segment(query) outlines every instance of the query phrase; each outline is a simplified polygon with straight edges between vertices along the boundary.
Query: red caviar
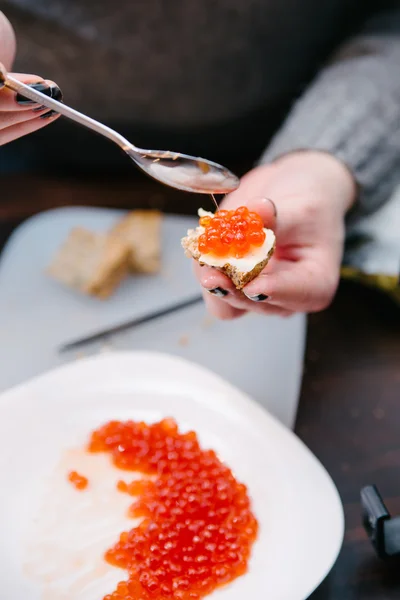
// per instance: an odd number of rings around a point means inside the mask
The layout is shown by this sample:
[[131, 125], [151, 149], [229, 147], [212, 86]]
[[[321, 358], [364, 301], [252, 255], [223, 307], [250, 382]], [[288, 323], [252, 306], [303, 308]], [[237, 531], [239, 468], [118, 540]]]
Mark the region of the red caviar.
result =
[[242, 206], [234, 211], [219, 210], [213, 217], [205, 216], [200, 218], [200, 226], [204, 227], [205, 231], [199, 237], [198, 245], [199, 251], [203, 254], [212, 254], [218, 257], [222, 257], [229, 256], [237, 258], [242, 258], [254, 247], [258, 247], [262, 245], [266, 237], [262, 220], [260, 216], [254, 212], [250, 212], [247, 207]]
[[246, 572], [252, 545], [257, 535], [258, 524], [252, 512], [246, 487], [237, 481], [229, 468], [220, 461], [213, 450], [202, 450], [195, 432], [180, 433], [175, 422], [170, 419], [151, 425], [140, 422], [111, 422], [92, 433], [89, 450], [93, 452], [109, 452], [116, 467], [152, 476], [130, 484], [120, 481], [116, 486], [121, 491], [137, 497], [130, 510], [131, 516], [143, 518], [139, 525], [121, 534], [119, 540], [106, 554], [106, 561], [127, 571], [127, 579], [119, 584], [114, 592], [106, 596], [103, 600], [199, 600], [219, 586], [230, 582]]
[[68, 476], [68, 479], [76, 489], [81, 491], [87, 488], [88, 484], [88, 479], [75, 471], [71, 471]]

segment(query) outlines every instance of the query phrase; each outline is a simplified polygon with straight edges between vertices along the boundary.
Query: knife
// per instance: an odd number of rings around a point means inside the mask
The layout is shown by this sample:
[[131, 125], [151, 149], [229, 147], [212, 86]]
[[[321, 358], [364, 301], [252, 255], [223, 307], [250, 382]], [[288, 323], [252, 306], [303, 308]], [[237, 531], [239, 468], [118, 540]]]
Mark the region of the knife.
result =
[[184, 301], [159, 310], [140, 317], [138, 317], [111, 327], [105, 329], [98, 332], [76, 340], [66, 343], [58, 349], [60, 353], [73, 350], [89, 343], [97, 341], [114, 334], [122, 332], [135, 327], [163, 317], [201, 302], [203, 299], [203, 295], [198, 295]]

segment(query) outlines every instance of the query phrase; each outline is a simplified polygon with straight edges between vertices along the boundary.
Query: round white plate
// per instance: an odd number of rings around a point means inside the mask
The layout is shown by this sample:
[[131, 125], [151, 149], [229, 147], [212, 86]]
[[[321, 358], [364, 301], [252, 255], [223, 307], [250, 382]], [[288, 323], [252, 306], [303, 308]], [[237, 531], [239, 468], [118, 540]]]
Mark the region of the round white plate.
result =
[[[127, 524], [124, 515], [127, 499], [114, 490], [117, 474], [102, 455], [87, 458], [81, 451], [91, 430], [111, 419], [140, 419], [152, 421], [169, 416], [174, 417], [182, 429], [196, 429], [203, 445], [215, 449], [248, 487], [260, 528], [248, 573], [211, 597], [222, 600], [242, 600], [247, 597], [275, 600], [305, 600], [328, 574], [336, 559], [342, 544], [344, 528], [343, 510], [336, 488], [321, 464], [299, 440], [253, 401], [211, 372], [179, 358], [147, 352], [106, 354], [72, 363], [0, 395], [0, 465], [2, 493], [0, 499], [0, 574], [2, 592], [8, 600], [101, 600], [125, 574], [105, 565], [101, 556]], [[85, 493], [76, 492], [66, 480], [68, 469], [75, 469], [89, 476], [92, 485]]]

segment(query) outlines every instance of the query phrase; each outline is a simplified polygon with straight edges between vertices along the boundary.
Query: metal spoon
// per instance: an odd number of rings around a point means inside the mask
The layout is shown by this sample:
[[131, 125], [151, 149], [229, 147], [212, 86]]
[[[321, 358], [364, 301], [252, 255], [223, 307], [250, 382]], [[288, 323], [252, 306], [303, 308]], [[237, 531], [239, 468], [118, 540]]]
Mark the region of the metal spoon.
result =
[[189, 192], [211, 194], [226, 194], [236, 189], [239, 184], [238, 178], [226, 168], [214, 162], [204, 159], [194, 157], [176, 152], [153, 150], [138, 148], [112, 129], [64, 104], [53, 99], [21, 82], [9, 75], [0, 62], [0, 89], [4, 86], [35, 102], [55, 111], [72, 120], [106, 137], [118, 145], [135, 162], [137, 166], [153, 178], [169, 186]]

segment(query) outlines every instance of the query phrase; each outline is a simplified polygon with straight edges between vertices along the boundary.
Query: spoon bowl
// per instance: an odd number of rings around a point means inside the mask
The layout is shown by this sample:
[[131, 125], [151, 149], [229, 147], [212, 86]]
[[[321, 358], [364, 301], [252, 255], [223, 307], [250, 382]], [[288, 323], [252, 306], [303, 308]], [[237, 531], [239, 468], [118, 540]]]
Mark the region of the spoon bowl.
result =
[[227, 194], [238, 187], [239, 181], [237, 177], [227, 169], [220, 165], [211, 161], [184, 154], [166, 151], [148, 150], [140, 150], [140, 155], [135, 148], [134, 152], [127, 149], [127, 153], [138, 166], [150, 176], [167, 185], [184, 191], [208, 194]]

